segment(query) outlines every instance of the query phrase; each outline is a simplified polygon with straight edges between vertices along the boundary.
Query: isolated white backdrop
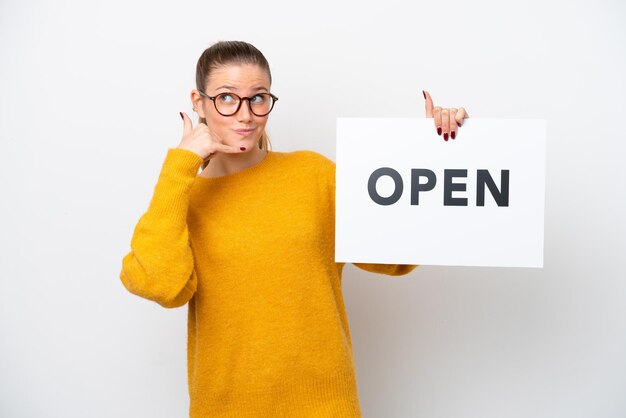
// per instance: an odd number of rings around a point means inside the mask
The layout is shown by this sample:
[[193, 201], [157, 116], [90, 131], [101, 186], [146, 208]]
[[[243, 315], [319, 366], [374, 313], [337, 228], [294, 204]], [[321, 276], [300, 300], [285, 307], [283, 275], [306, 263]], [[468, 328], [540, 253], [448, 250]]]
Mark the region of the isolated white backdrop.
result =
[[626, 417], [626, 325], [624, 147], [626, 7], [622, 1], [532, 1], [360, 2], [233, 2], [31, 1], [3, 0], [0, 4], [0, 176], [2, 195], [0, 216], [0, 417], [181, 417], [187, 415], [186, 356], [186, 307], [170, 311], [126, 292], [119, 279], [122, 257], [127, 253], [134, 226], [147, 207], [168, 147], [179, 144], [182, 126], [178, 111], [191, 112], [188, 96], [194, 85], [195, 63], [202, 50], [219, 39], [243, 39], [257, 45], [269, 59], [274, 77], [273, 90], [280, 98], [268, 126], [275, 150], [313, 149], [334, 159], [335, 117], [424, 117], [421, 89], [428, 89], [438, 105], [466, 107], [473, 117], [547, 119], [545, 269], [465, 268], [421, 267], [406, 277], [379, 276], [346, 267], [344, 289], [353, 338], [362, 409], [365, 417]]

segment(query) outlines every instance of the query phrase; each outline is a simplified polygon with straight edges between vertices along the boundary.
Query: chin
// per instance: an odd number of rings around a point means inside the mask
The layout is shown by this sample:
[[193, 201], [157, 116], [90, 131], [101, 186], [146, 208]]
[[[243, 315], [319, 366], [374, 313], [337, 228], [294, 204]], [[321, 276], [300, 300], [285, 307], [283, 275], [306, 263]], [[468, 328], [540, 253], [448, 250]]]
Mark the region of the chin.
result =
[[232, 141], [234, 142], [227, 144], [237, 148], [244, 147], [247, 149], [241, 153], [247, 153], [253, 149], [254, 147], [258, 147], [258, 139], [239, 139], [235, 141]]
[[248, 150], [253, 147], [256, 146], [258, 147], [260, 136], [252, 138], [245, 138], [239, 141], [240, 145], [241, 144], [240, 146], [245, 146]]

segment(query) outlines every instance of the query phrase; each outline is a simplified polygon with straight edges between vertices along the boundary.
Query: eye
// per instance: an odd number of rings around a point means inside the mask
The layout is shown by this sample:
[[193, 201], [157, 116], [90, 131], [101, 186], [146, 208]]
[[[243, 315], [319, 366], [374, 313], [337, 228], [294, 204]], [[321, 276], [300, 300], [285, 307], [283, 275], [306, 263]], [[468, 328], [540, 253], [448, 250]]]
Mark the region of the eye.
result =
[[257, 94], [250, 99], [251, 103], [255, 104], [259, 104], [264, 102], [265, 100], [265, 96], [262, 94]]
[[227, 93], [223, 93], [217, 96], [220, 101], [221, 102], [225, 104], [231, 104], [236, 102], [238, 100], [231, 94]]

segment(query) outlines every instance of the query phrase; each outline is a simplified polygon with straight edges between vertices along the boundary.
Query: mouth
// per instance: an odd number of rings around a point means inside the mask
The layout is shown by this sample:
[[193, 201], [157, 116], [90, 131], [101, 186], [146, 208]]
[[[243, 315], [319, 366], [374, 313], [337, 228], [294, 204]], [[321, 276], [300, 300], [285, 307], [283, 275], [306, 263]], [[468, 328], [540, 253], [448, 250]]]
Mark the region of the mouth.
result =
[[234, 131], [238, 134], [242, 136], [247, 136], [253, 133], [257, 129], [253, 128], [251, 129], [235, 129]]

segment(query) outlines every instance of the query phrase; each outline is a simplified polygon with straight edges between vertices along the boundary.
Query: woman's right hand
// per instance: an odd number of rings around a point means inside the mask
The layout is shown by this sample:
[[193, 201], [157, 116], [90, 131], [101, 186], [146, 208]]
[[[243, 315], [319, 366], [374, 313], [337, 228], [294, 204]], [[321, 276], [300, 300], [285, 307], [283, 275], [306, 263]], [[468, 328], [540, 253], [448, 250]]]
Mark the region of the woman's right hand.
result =
[[209, 128], [205, 123], [199, 123], [194, 129], [192, 121], [186, 113], [180, 112], [182, 118], [184, 123], [183, 134], [181, 141], [177, 148], [185, 149], [195, 153], [201, 157], [205, 161], [211, 159], [217, 152], [234, 153], [244, 152], [241, 149], [231, 146], [222, 143], [220, 138], [213, 132]]

